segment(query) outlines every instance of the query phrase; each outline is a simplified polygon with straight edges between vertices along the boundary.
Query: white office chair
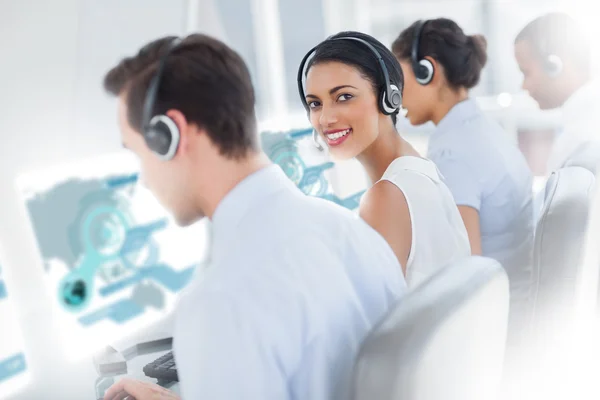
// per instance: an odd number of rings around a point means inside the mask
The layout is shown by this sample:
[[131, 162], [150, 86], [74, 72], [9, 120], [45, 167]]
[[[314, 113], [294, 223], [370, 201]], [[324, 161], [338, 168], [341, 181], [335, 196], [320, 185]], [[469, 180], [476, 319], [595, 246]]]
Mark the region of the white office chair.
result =
[[497, 261], [481, 257], [470, 257], [461, 261], [448, 265], [402, 299], [399, 303], [367, 337], [359, 353], [355, 367], [352, 388], [352, 400], [483, 400], [495, 398], [501, 376], [508, 317], [509, 291], [508, 277]]
[[[567, 166], [578, 166], [586, 169], [593, 173], [595, 177], [600, 168], [600, 142], [596, 141], [592, 141], [583, 144], [571, 155], [564, 165]], [[592, 213], [593, 215], [590, 219], [593, 225], [592, 229], [597, 232], [600, 224], [600, 212]], [[596, 308], [599, 313], [600, 311], [600, 292], [596, 292], [597, 302]], [[589, 252], [595, 249], [597, 250], [597, 244], [593, 243], [591, 248], [585, 253], [589, 256]], [[600, 283], [596, 279], [595, 285], [600, 288]], [[595, 207], [600, 209], [600, 204]], [[591, 255], [592, 257], [596, 257], [595, 255]], [[588, 261], [589, 264], [592, 261]]]
[[584, 168], [592, 172], [595, 176], [598, 170], [598, 166], [600, 165], [600, 142], [594, 141], [584, 143], [577, 148], [564, 164], [563, 167], [567, 167], [576, 166]]
[[509, 352], [505, 388], [511, 395], [506, 398], [516, 399], [533, 397], [552, 399], [569, 397], [571, 392], [581, 385], [575, 384], [582, 358], [585, 353], [591, 319], [595, 304], [599, 268], [597, 240], [600, 206], [593, 206], [596, 188], [594, 174], [586, 168], [571, 166], [562, 168], [552, 173], [543, 192], [544, 204], [537, 222], [534, 244], [534, 262], [533, 266], [534, 282], [533, 298], [534, 308], [530, 334], [518, 352]]
[[572, 322], [578, 302], [581, 297], [584, 252], [588, 229], [588, 223], [595, 186], [595, 178], [591, 171], [581, 167], [566, 167], [553, 172], [546, 184], [544, 206], [537, 222], [534, 250], [534, 312], [533, 321], [534, 341], [544, 340], [554, 336], [554, 333], [564, 331]]

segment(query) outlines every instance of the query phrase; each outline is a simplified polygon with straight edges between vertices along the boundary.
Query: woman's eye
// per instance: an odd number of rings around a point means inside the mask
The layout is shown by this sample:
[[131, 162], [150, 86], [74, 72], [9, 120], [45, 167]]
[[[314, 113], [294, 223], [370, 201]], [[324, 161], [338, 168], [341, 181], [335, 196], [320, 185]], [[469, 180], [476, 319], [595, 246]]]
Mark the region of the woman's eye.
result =
[[338, 100], [342, 101], [346, 101], [352, 98], [353, 96], [349, 94], [343, 94], [338, 97]]
[[319, 106], [320, 105], [319, 102], [315, 101], [312, 101], [308, 103], [309, 108], [315, 108]]

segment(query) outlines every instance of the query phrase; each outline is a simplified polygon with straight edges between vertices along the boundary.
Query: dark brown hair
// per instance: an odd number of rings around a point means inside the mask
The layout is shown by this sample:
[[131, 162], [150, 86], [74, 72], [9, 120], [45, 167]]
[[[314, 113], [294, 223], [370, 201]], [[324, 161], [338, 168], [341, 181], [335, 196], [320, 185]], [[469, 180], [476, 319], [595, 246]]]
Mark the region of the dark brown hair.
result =
[[[487, 61], [487, 42], [484, 36], [480, 35], [467, 36], [457, 23], [447, 18], [438, 18], [426, 22], [421, 33], [418, 53], [420, 58], [427, 56], [431, 57], [443, 66], [446, 78], [450, 85], [455, 88], [463, 87], [469, 89], [475, 86], [479, 83], [481, 72]], [[400, 33], [397, 39], [392, 43], [392, 51], [400, 60], [411, 60], [412, 45], [415, 37], [418, 21]]]
[[[248, 69], [240, 55], [220, 41], [202, 34], [192, 34], [182, 40], [167, 58], [152, 113], [154, 115], [166, 112], [170, 109], [176, 109], [183, 113], [188, 121], [206, 130], [212, 142], [216, 144], [224, 156], [235, 158], [243, 157], [250, 150], [256, 150], [258, 146], [255, 111], [255, 95]], [[162, 37], [143, 46], [135, 56], [125, 58], [107, 73], [104, 79], [104, 89], [116, 97], [125, 93], [128, 110], [128, 123], [138, 132], [142, 131], [142, 117], [144, 100], [151, 80], [156, 72], [160, 60], [175, 37]]]
[[[383, 90], [389, 84], [394, 84], [402, 95], [404, 83], [404, 78], [400, 65], [389, 49], [385, 47], [382, 43], [373, 37], [363, 33], [352, 31], [343, 31], [328, 38], [333, 39], [344, 37], [352, 37], [364, 40], [375, 48], [381, 57], [388, 72], [390, 82], [385, 82], [382, 72], [375, 55], [364, 45], [352, 40], [327, 40], [321, 43], [308, 63], [305, 69], [306, 75], [312, 66], [321, 63], [332, 61], [340, 62], [355, 68], [361, 73], [364, 78], [370, 81], [379, 100], [382, 96]], [[393, 124], [396, 125], [398, 110], [391, 115]]]

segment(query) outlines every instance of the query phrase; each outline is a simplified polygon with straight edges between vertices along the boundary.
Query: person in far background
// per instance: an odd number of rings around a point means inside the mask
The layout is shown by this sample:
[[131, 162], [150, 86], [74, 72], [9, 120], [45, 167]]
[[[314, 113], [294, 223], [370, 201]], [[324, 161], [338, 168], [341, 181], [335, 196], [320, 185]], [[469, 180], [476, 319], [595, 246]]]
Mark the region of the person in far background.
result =
[[516, 37], [514, 49], [516, 60], [523, 75], [523, 87], [538, 104], [541, 109], [552, 109], [561, 107], [563, 111], [563, 130], [556, 139], [548, 161], [547, 169], [548, 173], [559, 168], [591, 142], [599, 142], [600, 130], [598, 118], [600, 114], [600, 84], [597, 79], [593, 79], [591, 68], [591, 51], [590, 42], [580, 27], [577, 21], [566, 14], [554, 12], [537, 18], [526, 25]]
[[532, 175], [524, 156], [499, 125], [479, 108], [475, 100], [469, 96], [469, 90], [477, 85], [487, 60], [485, 37], [479, 35], [467, 36], [456, 22], [444, 18], [416, 22], [400, 33], [392, 45], [392, 51], [400, 63], [405, 75], [404, 105], [407, 110], [407, 117], [412, 125], [419, 125], [431, 121], [437, 126], [429, 141], [427, 157], [436, 164], [453, 195], [468, 232], [472, 253], [489, 257], [498, 260], [506, 270], [511, 282], [511, 309], [520, 308], [525, 318], [528, 314], [532, 276], [533, 230]]

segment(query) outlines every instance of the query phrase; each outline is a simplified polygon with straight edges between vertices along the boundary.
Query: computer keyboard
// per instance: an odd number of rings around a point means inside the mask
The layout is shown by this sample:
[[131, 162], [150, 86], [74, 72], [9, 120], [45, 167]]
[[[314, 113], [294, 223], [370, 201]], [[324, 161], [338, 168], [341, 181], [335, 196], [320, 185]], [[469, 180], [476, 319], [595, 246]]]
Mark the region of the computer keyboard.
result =
[[144, 374], [149, 377], [158, 379], [160, 381], [164, 381], [168, 382], [177, 381], [178, 383], [178, 376], [176, 367], [175, 362], [172, 351], [171, 351], [146, 365], [143, 369]]

